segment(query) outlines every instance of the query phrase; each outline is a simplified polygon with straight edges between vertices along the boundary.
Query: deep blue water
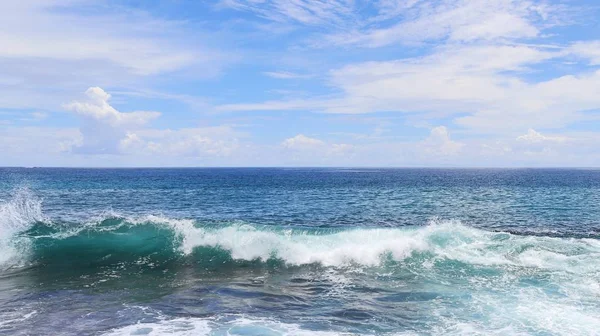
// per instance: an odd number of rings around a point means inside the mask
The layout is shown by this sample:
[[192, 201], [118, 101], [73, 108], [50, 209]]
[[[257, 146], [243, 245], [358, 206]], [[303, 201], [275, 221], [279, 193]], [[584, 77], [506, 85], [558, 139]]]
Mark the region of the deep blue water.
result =
[[31, 335], [360, 335], [597, 335], [600, 328], [600, 170], [588, 169], [251, 169], [46, 169], [0, 168], [0, 334]]

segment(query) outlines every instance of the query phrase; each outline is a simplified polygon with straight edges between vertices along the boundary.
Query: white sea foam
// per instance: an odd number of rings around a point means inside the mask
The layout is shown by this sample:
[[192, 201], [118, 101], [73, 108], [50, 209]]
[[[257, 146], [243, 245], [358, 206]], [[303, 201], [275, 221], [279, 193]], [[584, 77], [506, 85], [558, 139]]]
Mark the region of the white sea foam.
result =
[[188, 318], [167, 319], [152, 323], [140, 323], [113, 330], [103, 335], [108, 336], [118, 336], [139, 335], [152, 336], [165, 335], [188, 336], [221, 335], [226, 336], [257, 335], [268, 335], [272, 336], [281, 335], [308, 336], [323, 336], [350, 335], [350, 334], [339, 333], [324, 331], [307, 330], [296, 324], [290, 324], [264, 319], [253, 319], [242, 317], [238, 317], [228, 321], [220, 321], [216, 319]]
[[[583, 314], [574, 306], [545, 306], [546, 302], [540, 302], [535, 301], [515, 302], [514, 310], [510, 312], [495, 310], [497, 314], [490, 320], [477, 321], [463, 316], [440, 316], [432, 312], [426, 328], [417, 333], [409, 330], [378, 334], [390, 336], [434, 335], [451, 335], [456, 336], [469, 335], [473, 336], [496, 335], [529, 335], [538, 333], [552, 335], [595, 335], [600, 325], [598, 317], [591, 314]], [[375, 335], [371, 333], [357, 333], [307, 329], [299, 324], [285, 323], [269, 319], [244, 317], [204, 318], [185, 317], [172, 319], [163, 318], [155, 322], [139, 323], [119, 328], [106, 332], [103, 336], [155, 336], [162, 335], [185, 336], [254, 336], [263, 335], [276, 336], [280, 335], [291, 336], [330, 336]]]
[[[540, 287], [498, 286], [490, 291], [481, 291], [476, 288], [469, 288], [470, 300], [466, 302], [466, 306], [456, 307], [448, 305], [436, 307], [431, 313], [430, 328], [433, 334], [448, 335], [551, 335], [597, 335], [600, 325], [599, 307], [593, 297], [582, 299], [578, 296], [549, 295]], [[471, 317], [478, 316], [477, 320]]]
[[425, 253], [432, 257], [425, 262], [430, 266], [440, 260], [453, 260], [475, 265], [494, 266], [510, 266], [529, 267], [548, 270], [559, 270], [583, 274], [600, 271], [600, 265], [596, 262], [600, 257], [600, 245], [596, 240], [568, 238], [529, 236], [522, 236], [499, 232], [491, 232], [466, 226], [456, 221], [434, 221], [427, 226], [412, 228], [367, 228], [338, 231], [283, 230], [264, 228], [258, 229], [249, 225], [237, 225], [210, 229], [194, 226], [193, 221], [182, 221], [156, 217], [147, 217], [142, 220], [170, 225], [183, 237], [181, 248], [182, 252], [188, 254], [198, 247], [216, 247], [229, 251], [233, 259], [242, 260], [267, 260], [271, 258], [278, 258], [291, 265], [299, 265], [319, 263], [325, 266], [347, 266], [351, 265], [378, 266], [388, 257], [396, 261], [402, 261], [418, 253]]

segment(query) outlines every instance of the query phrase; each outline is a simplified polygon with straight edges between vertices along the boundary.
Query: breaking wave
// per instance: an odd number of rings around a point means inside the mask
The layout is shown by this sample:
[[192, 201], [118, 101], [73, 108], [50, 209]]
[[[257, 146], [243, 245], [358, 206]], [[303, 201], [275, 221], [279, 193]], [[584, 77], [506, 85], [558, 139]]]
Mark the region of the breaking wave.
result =
[[519, 267], [529, 267], [583, 274], [600, 272], [600, 240], [592, 238], [577, 238], [519, 235], [503, 232], [492, 232], [466, 226], [457, 221], [432, 221], [429, 225], [401, 228], [359, 228], [342, 230], [322, 229], [292, 229], [280, 227], [231, 224], [223, 226], [203, 225], [188, 219], [181, 220], [155, 216], [128, 218], [112, 215], [84, 223], [54, 223], [42, 215], [41, 202], [25, 190], [19, 190], [10, 202], [0, 203], [0, 269], [19, 264], [83, 266], [89, 267], [127, 262], [154, 266], [182, 262], [220, 265], [230, 263], [275, 263], [286, 266], [297, 266], [315, 264], [327, 267], [361, 266], [366, 267], [391, 266], [408, 261], [430, 267], [440, 263], [457, 262], [470, 265]]

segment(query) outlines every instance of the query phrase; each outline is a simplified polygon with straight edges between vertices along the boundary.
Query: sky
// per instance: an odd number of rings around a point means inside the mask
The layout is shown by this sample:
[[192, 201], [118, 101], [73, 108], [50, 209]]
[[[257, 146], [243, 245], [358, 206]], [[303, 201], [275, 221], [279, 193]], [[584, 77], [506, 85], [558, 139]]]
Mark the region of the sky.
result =
[[0, 166], [125, 167], [280, 166], [391, 167], [600, 167], [600, 3], [592, 0], [226, 0], [205, 1], [179, 0], [146, 1], [138, 0], [22, 0], [0, 2]]

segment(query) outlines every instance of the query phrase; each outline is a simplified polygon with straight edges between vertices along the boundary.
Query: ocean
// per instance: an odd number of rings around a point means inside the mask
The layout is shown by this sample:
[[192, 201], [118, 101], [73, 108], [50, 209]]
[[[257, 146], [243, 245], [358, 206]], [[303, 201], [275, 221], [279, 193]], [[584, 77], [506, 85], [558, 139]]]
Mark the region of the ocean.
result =
[[600, 169], [406, 169], [294, 168], [100, 169], [0, 168], [0, 335], [600, 335]]

